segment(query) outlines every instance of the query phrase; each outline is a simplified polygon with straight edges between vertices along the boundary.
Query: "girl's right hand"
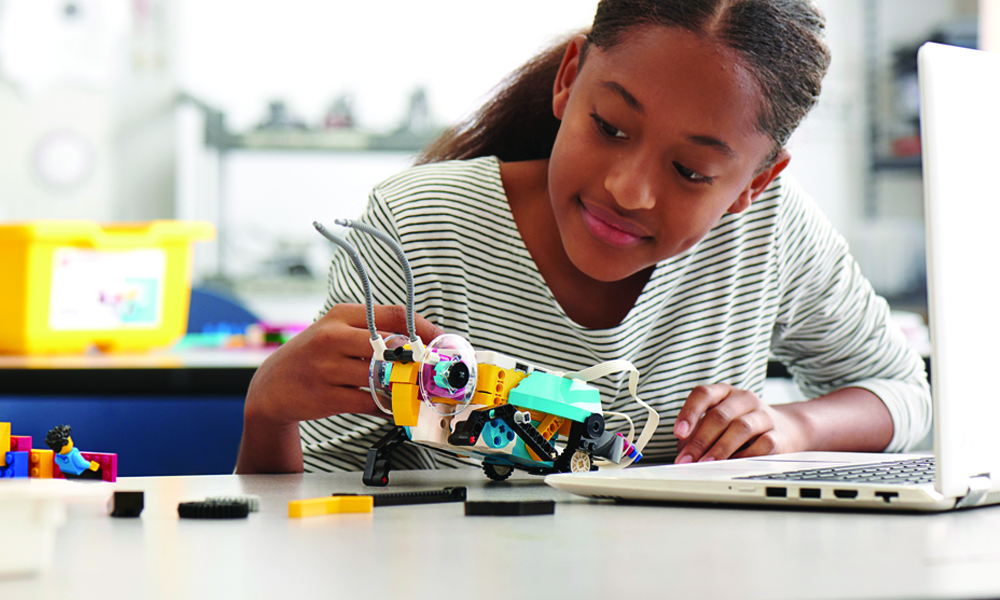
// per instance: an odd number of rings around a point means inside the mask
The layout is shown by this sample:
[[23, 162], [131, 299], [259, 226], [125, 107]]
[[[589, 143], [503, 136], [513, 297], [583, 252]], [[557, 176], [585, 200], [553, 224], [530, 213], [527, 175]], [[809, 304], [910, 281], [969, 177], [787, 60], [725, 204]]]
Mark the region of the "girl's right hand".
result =
[[[282, 424], [316, 419], [343, 413], [354, 413], [385, 416], [375, 404], [369, 392], [358, 388], [369, 386], [369, 368], [373, 353], [363, 305], [341, 304], [335, 306], [321, 318], [287, 342], [266, 359], [254, 376], [248, 393], [246, 410], [277, 424]], [[392, 333], [406, 334], [405, 309], [401, 306], [375, 306], [374, 311], [375, 323], [383, 337]], [[419, 316], [415, 316], [416, 333], [426, 344], [443, 332], [440, 328]]]
[[[278, 473], [302, 471], [302, 457], [298, 426], [300, 421], [317, 419], [343, 413], [356, 413], [385, 416], [375, 404], [369, 392], [359, 389], [368, 386], [368, 373], [373, 353], [363, 305], [342, 304], [335, 306], [325, 315], [278, 349], [263, 362], [252, 379], [244, 407], [244, 427], [237, 465], [237, 473]], [[405, 310], [402, 306], [375, 306], [375, 322], [381, 334], [406, 333]], [[444, 331], [418, 315], [415, 319], [416, 333], [427, 344]]]

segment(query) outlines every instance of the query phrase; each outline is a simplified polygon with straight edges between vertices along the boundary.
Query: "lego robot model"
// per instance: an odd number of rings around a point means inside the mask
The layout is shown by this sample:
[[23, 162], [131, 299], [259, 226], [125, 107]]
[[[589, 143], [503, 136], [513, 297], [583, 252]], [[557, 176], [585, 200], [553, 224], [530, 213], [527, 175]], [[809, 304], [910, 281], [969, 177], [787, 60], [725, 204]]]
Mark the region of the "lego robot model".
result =
[[[376, 405], [393, 419], [395, 428], [369, 449], [363, 476], [365, 485], [387, 486], [390, 454], [400, 443], [409, 442], [455, 455], [481, 458], [484, 472], [492, 480], [503, 481], [517, 469], [540, 475], [558, 472], [584, 472], [603, 468], [622, 468], [641, 458], [641, 452], [659, 424], [659, 414], [637, 396], [638, 370], [626, 360], [611, 361], [577, 372], [565, 373], [543, 368], [491, 351], [475, 351], [467, 339], [455, 334], [442, 334], [425, 346], [415, 332], [413, 282], [409, 264], [399, 244], [384, 232], [360, 222], [337, 219], [336, 224], [368, 234], [389, 246], [402, 266], [407, 286], [406, 320], [408, 336], [395, 334], [383, 339], [375, 328], [372, 294], [368, 275], [353, 244], [313, 222], [318, 232], [346, 251], [360, 278], [365, 296], [367, 325], [374, 352], [369, 371], [369, 387]], [[626, 414], [603, 411], [599, 390], [588, 382], [619, 372], [628, 372], [631, 398], [649, 412], [638, 440], [633, 443], [635, 426]], [[605, 430], [605, 414], [619, 416], [628, 423], [628, 435]]]

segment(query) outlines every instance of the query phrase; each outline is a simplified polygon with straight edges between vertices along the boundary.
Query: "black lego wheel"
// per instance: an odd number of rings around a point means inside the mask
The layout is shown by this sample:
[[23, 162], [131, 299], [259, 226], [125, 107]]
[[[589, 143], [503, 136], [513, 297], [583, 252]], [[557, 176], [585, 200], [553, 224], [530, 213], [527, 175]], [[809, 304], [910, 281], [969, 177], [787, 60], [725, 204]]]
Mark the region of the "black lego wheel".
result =
[[603, 416], [600, 414], [595, 413], [590, 415], [585, 419], [584, 424], [585, 430], [591, 439], [598, 439], [603, 435], [605, 428], [605, 422]]
[[494, 481], [503, 481], [507, 479], [512, 475], [514, 468], [510, 466], [493, 464], [491, 463], [484, 463], [483, 468], [484, 472], [488, 478]]

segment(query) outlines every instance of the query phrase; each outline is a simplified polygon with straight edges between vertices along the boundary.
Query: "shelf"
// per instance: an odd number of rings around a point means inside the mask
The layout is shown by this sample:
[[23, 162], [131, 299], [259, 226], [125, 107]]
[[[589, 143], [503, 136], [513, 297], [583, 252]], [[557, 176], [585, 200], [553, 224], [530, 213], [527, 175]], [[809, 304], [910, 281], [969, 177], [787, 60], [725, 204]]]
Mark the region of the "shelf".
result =
[[410, 132], [399, 132], [388, 134], [373, 134], [355, 130], [290, 130], [262, 130], [226, 136], [219, 147], [225, 150], [239, 149], [254, 150], [289, 150], [335, 152], [419, 152], [432, 142], [440, 132], [417, 134]]
[[873, 171], [921, 171], [922, 167], [921, 156], [916, 155], [914, 156], [903, 156], [899, 157], [893, 156], [876, 157], [872, 162], [871, 166]]

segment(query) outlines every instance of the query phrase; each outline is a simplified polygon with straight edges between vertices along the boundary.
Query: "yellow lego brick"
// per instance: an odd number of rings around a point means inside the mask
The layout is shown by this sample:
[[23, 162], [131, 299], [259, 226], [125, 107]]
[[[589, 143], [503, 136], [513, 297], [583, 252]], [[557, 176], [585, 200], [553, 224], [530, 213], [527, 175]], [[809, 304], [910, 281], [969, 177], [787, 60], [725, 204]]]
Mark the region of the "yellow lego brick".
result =
[[402, 363], [394, 362], [390, 374], [390, 383], [416, 384], [420, 366], [420, 363], [414, 362]]
[[476, 390], [472, 402], [476, 404], [493, 405], [505, 404], [510, 390], [518, 384], [521, 380], [527, 376], [525, 373], [511, 369], [504, 369], [490, 364], [479, 364], [477, 368], [477, 379]]
[[[412, 427], [417, 425], [420, 405], [419, 390], [417, 384], [397, 383], [392, 384], [392, 411], [395, 424], [399, 426], [407, 426]], [[392, 371], [395, 372], [395, 366]]]
[[372, 512], [374, 500], [372, 496], [332, 496], [319, 498], [290, 501], [288, 505], [288, 517], [293, 518], [301, 518], [331, 514]]
[[34, 478], [52, 478], [54, 466], [54, 451], [47, 449], [31, 449], [29, 459], [29, 477]]
[[0, 422], [0, 466], [6, 466], [6, 453], [10, 451], [11, 424], [7, 422]]

